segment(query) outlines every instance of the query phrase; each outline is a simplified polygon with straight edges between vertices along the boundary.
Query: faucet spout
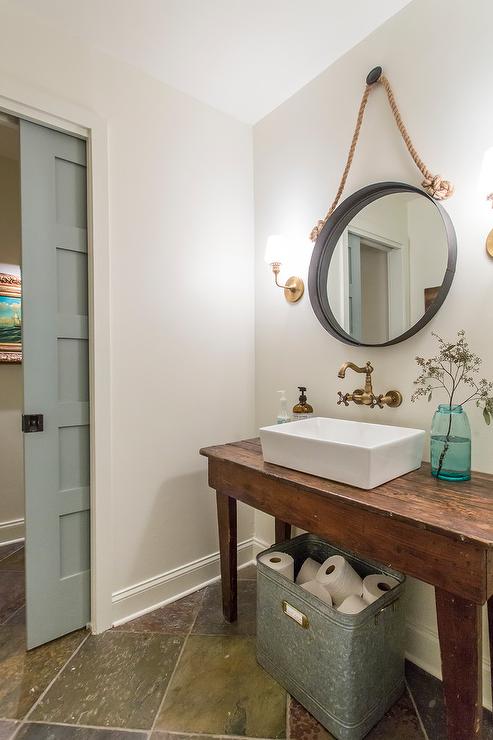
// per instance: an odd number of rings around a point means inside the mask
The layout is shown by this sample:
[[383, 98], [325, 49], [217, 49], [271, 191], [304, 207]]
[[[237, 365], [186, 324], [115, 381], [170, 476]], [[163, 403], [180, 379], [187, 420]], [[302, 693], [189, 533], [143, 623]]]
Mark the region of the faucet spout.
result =
[[356, 366], [353, 362], [345, 362], [341, 367], [338, 372], [338, 377], [342, 379], [345, 377], [346, 371], [348, 368], [358, 373], [370, 373], [373, 371], [373, 367], [371, 365], [368, 361], [365, 366], [361, 367]]

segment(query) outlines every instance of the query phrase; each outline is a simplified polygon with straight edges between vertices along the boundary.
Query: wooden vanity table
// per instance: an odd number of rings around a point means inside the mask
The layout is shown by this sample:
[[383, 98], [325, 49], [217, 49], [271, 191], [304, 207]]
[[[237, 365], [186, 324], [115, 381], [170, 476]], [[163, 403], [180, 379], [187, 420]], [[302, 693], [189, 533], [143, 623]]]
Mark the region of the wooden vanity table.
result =
[[210, 487], [216, 489], [224, 616], [229, 622], [237, 619], [237, 538], [236, 505], [237, 499], [276, 518], [276, 542], [290, 538], [291, 524], [321, 536], [364, 557], [369, 557], [433, 585], [435, 589], [449, 740], [468, 740], [481, 737], [482, 699], [482, 606], [487, 600], [491, 636], [493, 632], [493, 601], [489, 600], [493, 593], [493, 476], [475, 472], [470, 482], [449, 483], [432, 478], [427, 463], [420, 469], [372, 490], [362, 490], [264, 462], [259, 439], [205, 448], [200, 453], [208, 458]]

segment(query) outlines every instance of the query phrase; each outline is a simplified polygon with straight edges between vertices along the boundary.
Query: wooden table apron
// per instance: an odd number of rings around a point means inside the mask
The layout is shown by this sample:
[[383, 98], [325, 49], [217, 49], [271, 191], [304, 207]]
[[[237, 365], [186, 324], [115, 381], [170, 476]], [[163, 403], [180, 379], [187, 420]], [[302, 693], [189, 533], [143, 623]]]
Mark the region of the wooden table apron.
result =
[[[482, 684], [481, 605], [487, 601], [491, 636], [493, 629], [493, 549], [493, 476], [480, 474], [461, 490], [470, 497], [470, 515], [466, 499], [462, 511], [459, 505], [450, 508], [451, 516], [442, 518], [440, 506], [447, 512], [447, 490], [442, 483], [426, 478], [426, 470], [405, 476], [397, 483], [395, 505], [390, 505], [394, 482], [368, 492], [264, 463], [258, 439], [200, 450], [209, 461], [209, 485], [216, 490], [219, 531], [224, 616], [229, 622], [237, 619], [237, 555], [236, 504], [237, 499], [276, 518], [276, 541], [287, 539], [292, 525], [321, 536], [364, 557], [369, 557], [435, 586], [438, 624], [449, 740], [468, 740], [481, 736]], [[423, 499], [424, 515], [419, 508], [420, 487], [428, 488], [428, 497]], [[438, 503], [435, 503], [430, 485], [434, 485]]]

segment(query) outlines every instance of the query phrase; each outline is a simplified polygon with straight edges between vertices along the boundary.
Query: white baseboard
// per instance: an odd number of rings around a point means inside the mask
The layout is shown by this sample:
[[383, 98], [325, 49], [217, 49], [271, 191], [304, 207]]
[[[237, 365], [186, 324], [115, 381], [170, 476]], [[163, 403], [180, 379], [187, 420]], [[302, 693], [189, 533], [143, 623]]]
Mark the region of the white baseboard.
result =
[[[410, 622], [408, 621], [406, 635], [406, 658], [430, 674], [441, 680], [442, 679], [440, 650], [438, 637], [437, 633], [425, 626]], [[490, 662], [484, 657], [482, 666], [483, 678], [483, 705], [490, 710], [492, 709], [492, 702], [490, 672]]]
[[23, 518], [15, 520], [0, 522], [0, 545], [4, 545], [13, 543], [24, 540], [25, 534], [25, 523]]
[[[112, 619], [113, 625], [122, 624], [141, 615], [179, 599], [219, 579], [220, 575], [219, 552], [216, 552], [176, 568], [114, 593], [112, 599]], [[238, 568], [244, 567], [253, 562], [257, 554], [269, 545], [253, 537], [238, 543]]]

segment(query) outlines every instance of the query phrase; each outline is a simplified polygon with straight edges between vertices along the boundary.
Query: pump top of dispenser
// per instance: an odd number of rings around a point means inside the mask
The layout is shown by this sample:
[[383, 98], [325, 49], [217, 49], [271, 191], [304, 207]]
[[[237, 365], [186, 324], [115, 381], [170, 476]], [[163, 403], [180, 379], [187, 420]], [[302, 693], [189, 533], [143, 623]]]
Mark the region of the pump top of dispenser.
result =
[[299, 401], [293, 408], [293, 416], [294, 420], [299, 420], [309, 418], [313, 415], [313, 409], [311, 405], [307, 402], [307, 398], [306, 394], [307, 388], [303, 386], [299, 386], [298, 388], [300, 392]]

